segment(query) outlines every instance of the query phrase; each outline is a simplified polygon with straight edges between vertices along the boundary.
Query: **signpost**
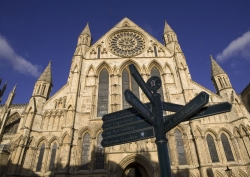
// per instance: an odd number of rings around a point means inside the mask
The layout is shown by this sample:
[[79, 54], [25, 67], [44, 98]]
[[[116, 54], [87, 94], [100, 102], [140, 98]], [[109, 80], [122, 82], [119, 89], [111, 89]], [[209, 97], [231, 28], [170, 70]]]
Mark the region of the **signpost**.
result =
[[[149, 138], [156, 137], [155, 144], [156, 142], [160, 169], [160, 177], [171, 177], [171, 173], [169, 157], [167, 143], [168, 141], [165, 134], [180, 123], [184, 121], [192, 120], [204, 117], [227, 112], [230, 111], [232, 106], [227, 102], [205, 107], [209, 100], [209, 95], [205, 92], [201, 92], [194, 98], [190, 102], [185, 105], [173, 104], [175, 103], [162, 102], [160, 98], [162, 96], [156, 92], [161, 86], [161, 79], [156, 76], [150, 77], [146, 84], [134, 65], [129, 65], [130, 73], [150, 101], [150, 103], [143, 104], [130, 90], [125, 90], [124, 95], [126, 100], [133, 108], [126, 109], [108, 114], [107, 114], [102, 117], [103, 123], [103, 134], [102, 132], [103, 139], [101, 143], [102, 147], [107, 147], [141, 140]], [[162, 110], [176, 112], [174, 115], [163, 116]]]

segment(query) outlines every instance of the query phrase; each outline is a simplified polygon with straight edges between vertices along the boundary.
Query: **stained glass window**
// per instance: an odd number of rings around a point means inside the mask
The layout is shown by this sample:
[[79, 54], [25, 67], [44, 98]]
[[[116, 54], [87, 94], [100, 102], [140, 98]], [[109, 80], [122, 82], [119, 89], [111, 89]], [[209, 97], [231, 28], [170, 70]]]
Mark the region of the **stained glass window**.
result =
[[99, 117], [103, 116], [103, 115], [108, 113], [108, 108], [109, 88], [109, 76], [108, 71], [104, 68], [101, 72], [99, 78], [98, 96], [97, 115]]
[[55, 162], [56, 157], [57, 145], [58, 144], [54, 143], [52, 148], [51, 151], [51, 155], [49, 169], [51, 172], [54, 168]]
[[234, 158], [231, 148], [230, 144], [227, 137], [223, 132], [221, 135], [221, 139], [222, 143], [225, 153], [227, 160], [228, 161], [235, 161]]
[[140, 98], [139, 93], [139, 87], [135, 80], [133, 78], [129, 73], [127, 69], [124, 69], [122, 73], [122, 103], [123, 109], [129, 108], [130, 106], [126, 101], [124, 96], [124, 92], [126, 89], [130, 89], [138, 98]]
[[37, 164], [36, 171], [41, 171], [43, 159], [45, 148], [45, 144], [43, 143], [40, 148], [38, 159]]
[[208, 134], [206, 138], [210, 154], [210, 155], [212, 162], [219, 162], [219, 160], [216, 148], [213, 137], [209, 134]]
[[83, 136], [82, 152], [82, 158], [81, 156], [82, 162], [82, 169], [86, 169], [90, 168], [87, 166], [89, 166], [90, 158], [90, 135], [89, 133], [85, 133], [84, 138]]
[[176, 142], [176, 146], [177, 152], [178, 157], [179, 165], [185, 165], [187, 164], [185, 152], [184, 147], [184, 145], [181, 132], [177, 129], [176, 129], [174, 133], [175, 138]]
[[104, 169], [104, 149], [101, 144], [102, 138], [101, 134], [100, 132], [97, 138], [97, 142], [96, 153], [96, 169]]

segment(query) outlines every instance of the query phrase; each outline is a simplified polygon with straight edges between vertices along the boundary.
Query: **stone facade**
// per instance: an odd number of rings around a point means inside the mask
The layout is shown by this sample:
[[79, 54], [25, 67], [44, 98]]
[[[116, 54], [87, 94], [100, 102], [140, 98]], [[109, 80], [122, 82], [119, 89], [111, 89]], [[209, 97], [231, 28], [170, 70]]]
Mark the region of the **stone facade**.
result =
[[[102, 128], [102, 115], [129, 107], [124, 100], [123, 90], [130, 87], [143, 103], [150, 102], [129, 75], [128, 64], [134, 64], [145, 81], [153, 75], [159, 75], [162, 80], [161, 94], [164, 101], [184, 105], [203, 90], [210, 95], [208, 106], [227, 101], [232, 104], [232, 112], [207, 117], [192, 121], [183, 122], [166, 134], [168, 140], [172, 174], [177, 177], [221, 177], [226, 176], [225, 170], [227, 165], [236, 176], [245, 177], [250, 176], [250, 115], [242, 101], [241, 97], [236, 94], [227, 75], [211, 56], [212, 75], [211, 79], [218, 93], [214, 93], [192, 80], [185, 57], [178, 42], [177, 35], [166, 22], [163, 35], [164, 45], [127, 18], [125, 18], [93, 44], [90, 29], [88, 24], [79, 36], [76, 49], [74, 53], [67, 83], [53, 95], [49, 97], [52, 87], [51, 62], [47, 67], [35, 84], [33, 93], [29, 103], [20, 105], [11, 104], [15, 94], [15, 87], [5, 104], [0, 106], [0, 160], [0, 176], [49, 176], [64, 177], [68, 176], [81, 177], [121, 177], [128, 176], [159, 177], [159, 167], [155, 138], [104, 148], [100, 145]], [[172, 114], [170, 111], [163, 114]]]

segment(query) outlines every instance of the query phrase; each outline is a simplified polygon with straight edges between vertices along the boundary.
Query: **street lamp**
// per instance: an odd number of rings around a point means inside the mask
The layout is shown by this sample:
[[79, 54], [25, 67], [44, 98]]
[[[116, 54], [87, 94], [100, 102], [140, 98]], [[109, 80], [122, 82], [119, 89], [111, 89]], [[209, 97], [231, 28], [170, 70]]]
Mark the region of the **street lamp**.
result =
[[227, 169], [225, 171], [228, 176], [228, 177], [232, 177], [232, 169], [229, 169], [227, 165]]

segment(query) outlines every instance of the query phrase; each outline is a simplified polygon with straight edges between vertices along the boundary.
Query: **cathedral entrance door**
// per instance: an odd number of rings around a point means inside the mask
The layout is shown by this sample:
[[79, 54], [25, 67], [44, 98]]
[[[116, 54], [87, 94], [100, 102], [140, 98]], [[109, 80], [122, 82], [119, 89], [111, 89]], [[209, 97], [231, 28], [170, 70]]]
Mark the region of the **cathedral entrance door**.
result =
[[134, 162], [130, 164], [124, 169], [122, 176], [123, 177], [149, 177], [147, 173], [147, 172], [143, 166], [136, 162]]

